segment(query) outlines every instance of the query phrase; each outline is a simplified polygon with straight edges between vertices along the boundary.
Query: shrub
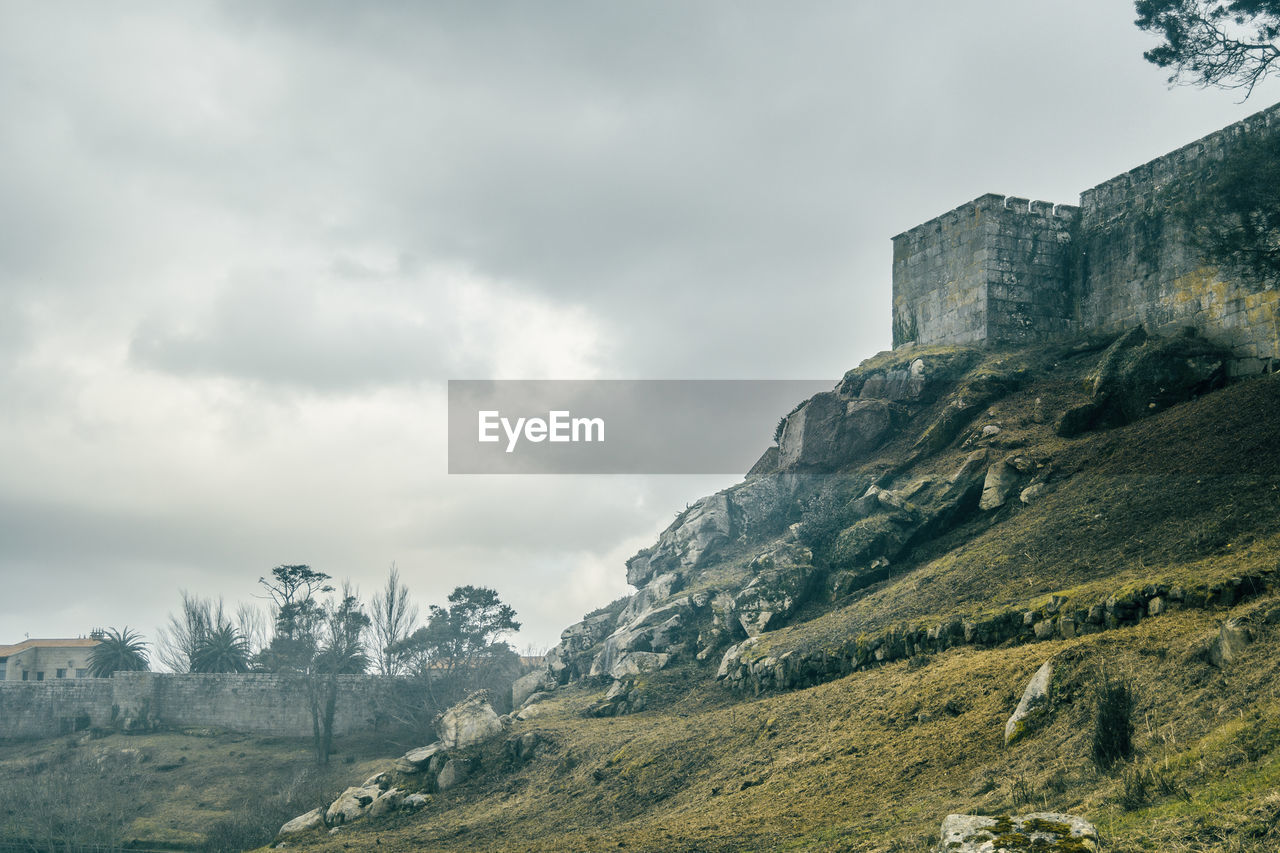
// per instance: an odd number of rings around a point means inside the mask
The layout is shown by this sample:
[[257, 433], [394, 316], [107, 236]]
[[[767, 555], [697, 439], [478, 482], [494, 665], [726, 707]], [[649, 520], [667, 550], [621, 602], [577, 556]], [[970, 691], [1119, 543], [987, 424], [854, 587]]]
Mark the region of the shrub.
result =
[[1099, 681], [1097, 689], [1097, 711], [1095, 719], [1092, 748], [1092, 760], [1099, 769], [1108, 770], [1118, 762], [1129, 759], [1133, 753], [1133, 729], [1132, 716], [1135, 704], [1135, 698], [1130, 685], [1127, 681], [1113, 680], [1104, 673]]

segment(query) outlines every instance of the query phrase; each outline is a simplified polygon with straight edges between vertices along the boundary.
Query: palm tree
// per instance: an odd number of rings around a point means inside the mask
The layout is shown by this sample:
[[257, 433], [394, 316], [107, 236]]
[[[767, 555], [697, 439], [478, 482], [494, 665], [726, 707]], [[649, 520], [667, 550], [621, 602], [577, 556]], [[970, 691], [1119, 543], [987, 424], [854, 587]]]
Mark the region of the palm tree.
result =
[[107, 630], [97, 645], [92, 648], [89, 657], [89, 673], [95, 677], [109, 677], [116, 671], [145, 671], [149, 669], [146, 649], [147, 645], [138, 632], [131, 631], [126, 626], [121, 632], [113, 628]]
[[229, 623], [223, 623], [217, 627], [208, 629], [196, 643], [191, 654], [190, 671], [194, 673], [240, 673], [247, 672], [249, 668], [250, 649], [246, 640], [234, 626]]

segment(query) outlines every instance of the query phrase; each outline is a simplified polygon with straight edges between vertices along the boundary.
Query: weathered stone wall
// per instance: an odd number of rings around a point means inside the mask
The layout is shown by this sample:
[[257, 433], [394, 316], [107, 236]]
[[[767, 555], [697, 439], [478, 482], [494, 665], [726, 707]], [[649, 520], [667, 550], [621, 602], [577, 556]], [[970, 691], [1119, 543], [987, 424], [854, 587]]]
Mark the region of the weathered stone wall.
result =
[[893, 238], [894, 345], [913, 340], [925, 343], [958, 344], [981, 342], [1021, 343], [1060, 337], [1070, 332], [1071, 307], [1068, 290], [1070, 230], [1079, 212], [1073, 207], [989, 193]]
[[[127, 718], [150, 720], [168, 727], [210, 727], [277, 736], [308, 736], [313, 731], [304, 684], [297, 681], [269, 674], [178, 674], [120, 672], [108, 679], [0, 683], [0, 738], [26, 738], [50, 736], [87, 725], [103, 727]], [[381, 678], [344, 675], [340, 680], [333, 732], [339, 735], [372, 728], [374, 702]]]
[[1222, 270], [1206, 265], [1189, 241], [1175, 203], [1200, 196], [1225, 158], [1244, 140], [1275, 133], [1280, 126], [1280, 104], [1083, 192], [1080, 208], [988, 194], [893, 238], [894, 346], [913, 340], [921, 344], [1032, 343], [1083, 333], [1112, 332], [1143, 325], [1157, 333], [1192, 326], [1209, 339], [1232, 349], [1238, 358], [1233, 370], [1244, 373], [1273, 368], [1280, 357], [1280, 290], [1251, 287]]
[[1029, 343], [1062, 338], [1072, 331], [1072, 308], [1069, 289], [1071, 231], [1078, 219], [1079, 208], [1008, 196], [989, 218], [986, 260], [987, 299], [987, 340], [996, 343]]
[[1081, 198], [1082, 215], [1078, 244], [1080, 260], [1076, 296], [1078, 324], [1084, 331], [1116, 331], [1144, 324], [1150, 331], [1164, 331], [1193, 325], [1206, 338], [1231, 348], [1243, 362], [1236, 367], [1242, 372], [1255, 371], [1279, 356], [1278, 344], [1280, 291], [1253, 288], [1224, 271], [1205, 265], [1187, 238], [1181, 216], [1171, 211], [1171, 204], [1199, 197], [1219, 166], [1244, 139], [1270, 135], [1280, 126], [1279, 104], [1083, 192]]
[[0, 738], [33, 738], [55, 735], [86, 726], [106, 726], [111, 722], [113, 695], [111, 679], [90, 679], [35, 682], [8, 681], [0, 683]]
[[986, 337], [985, 292], [985, 258], [979, 255], [987, 248], [984, 212], [997, 202], [1003, 204], [1003, 197], [988, 195], [946, 213], [893, 238], [893, 346], [912, 340], [931, 343], [954, 344], [980, 342]]

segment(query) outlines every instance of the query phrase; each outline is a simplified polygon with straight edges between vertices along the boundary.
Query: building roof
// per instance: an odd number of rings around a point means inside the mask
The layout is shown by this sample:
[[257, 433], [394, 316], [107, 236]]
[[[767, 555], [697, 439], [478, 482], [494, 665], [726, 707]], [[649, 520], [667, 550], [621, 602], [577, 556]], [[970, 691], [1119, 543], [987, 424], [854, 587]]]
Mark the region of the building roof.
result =
[[84, 648], [93, 647], [101, 641], [94, 638], [68, 638], [66, 639], [28, 639], [16, 644], [8, 645], [0, 645], [0, 657], [7, 657], [30, 648]]

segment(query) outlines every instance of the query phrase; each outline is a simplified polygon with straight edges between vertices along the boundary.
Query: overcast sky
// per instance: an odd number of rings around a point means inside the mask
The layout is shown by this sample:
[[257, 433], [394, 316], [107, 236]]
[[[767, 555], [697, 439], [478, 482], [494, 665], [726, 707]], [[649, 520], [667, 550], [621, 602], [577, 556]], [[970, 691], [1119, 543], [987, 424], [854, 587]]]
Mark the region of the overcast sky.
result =
[[0, 643], [129, 624], [152, 638], [182, 589], [241, 601], [275, 564], [304, 562], [373, 593], [394, 560], [423, 609], [463, 582], [495, 586], [526, 624], [516, 645], [548, 646], [581, 614], [628, 591], [623, 563], [691, 500], [731, 483], [732, 477], [451, 477], [446, 474], [444, 389], [447, 378], [833, 378], [890, 343], [890, 236], [988, 191], [1075, 203], [1081, 190], [1271, 104], [1280, 90], [1264, 84], [1245, 105], [1233, 93], [1169, 87], [1140, 54], [1150, 43], [1125, 0], [983, 0], [979, 2], [380, 2], [0, 2]]

